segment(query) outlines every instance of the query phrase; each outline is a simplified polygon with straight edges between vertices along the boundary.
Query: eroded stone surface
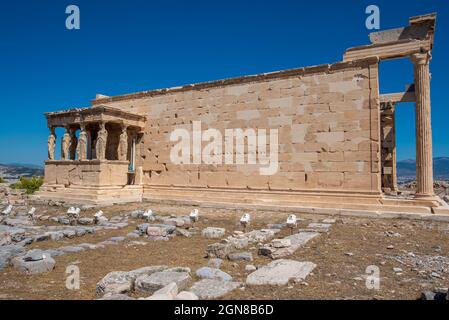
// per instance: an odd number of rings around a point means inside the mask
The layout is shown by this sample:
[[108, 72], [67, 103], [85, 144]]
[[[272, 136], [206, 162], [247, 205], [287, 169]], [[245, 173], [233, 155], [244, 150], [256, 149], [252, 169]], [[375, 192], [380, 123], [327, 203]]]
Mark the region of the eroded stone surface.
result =
[[143, 275], [136, 278], [135, 284], [135, 288], [136, 292], [153, 294], [156, 291], [173, 282], [178, 286], [179, 290], [183, 290], [187, 286], [191, 279], [190, 275], [186, 272], [166, 271], [162, 271], [160, 272], [156, 272], [149, 275]]
[[267, 265], [249, 274], [246, 280], [246, 284], [251, 285], [286, 285], [290, 281], [303, 281], [307, 276], [316, 266], [313, 262], [300, 262], [292, 260], [281, 259], [273, 261]]
[[201, 299], [214, 299], [219, 298], [225, 295], [235, 289], [241, 286], [241, 282], [228, 281], [224, 281], [215, 279], [202, 279], [194, 284], [188, 291], [192, 292]]

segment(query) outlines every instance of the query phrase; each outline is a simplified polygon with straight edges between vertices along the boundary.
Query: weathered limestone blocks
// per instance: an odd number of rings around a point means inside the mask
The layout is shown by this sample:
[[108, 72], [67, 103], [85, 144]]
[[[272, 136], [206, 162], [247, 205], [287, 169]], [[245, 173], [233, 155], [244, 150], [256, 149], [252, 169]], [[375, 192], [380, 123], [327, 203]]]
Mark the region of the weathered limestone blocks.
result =
[[13, 258], [11, 262], [15, 269], [21, 272], [29, 274], [34, 274], [47, 272], [53, 270], [55, 266], [55, 260], [49, 255], [44, 251], [37, 249], [28, 252], [24, 256], [20, 256]]
[[109, 273], [102, 279], [97, 283], [96, 290], [97, 294], [116, 294], [125, 293], [133, 290], [134, 288], [136, 278], [143, 275], [150, 275], [157, 272], [167, 269], [169, 267], [161, 265], [163, 266], [151, 266], [125, 272], [126, 271], [114, 271]]
[[268, 256], [273, 259], [276, 259], [288, 256], [292, 254], [302, 246], [312, 239], [319, 235], [319, 233], [311, 231], [309, 232], [301, 232], [286, 237], [282, 239], [275, 239], [270, 243], [259, 248], [258, 254]]
[[247, 276], [246, 283], [248, 285], [286, 285], [289, 281], [302, 282], [316, 266], [313, 262], [300, 262], [292, 260], [279, 259], [274, 261], [263, 267], [251, 273]]
[[230, 281], [226, 281], [215, 279], [203, 279], [191, 285], [192, 286], [188, 291], [193, 293], [201, 299], [215, 299], [219, 298], [236, 289], [243, 284], [240, 282]]
[[208, 227], [204, 229], [203, 228], [202, 234], [204, 237], [209, 238], [220, 238], [224, 236], [225, 234], [225, 229], [223, 228], [212, 227]]
[[191, 279], [189, 272], [177, 271], [164, 270], [147, 275], [142, 275], [136, 278], [135, 283], [135, 290], [139, 293], [147, 293], [152, 294], [158, 290], [159, 290], [171, 283], [175, 283], [180, 290], [182, 290], [187, 287]]

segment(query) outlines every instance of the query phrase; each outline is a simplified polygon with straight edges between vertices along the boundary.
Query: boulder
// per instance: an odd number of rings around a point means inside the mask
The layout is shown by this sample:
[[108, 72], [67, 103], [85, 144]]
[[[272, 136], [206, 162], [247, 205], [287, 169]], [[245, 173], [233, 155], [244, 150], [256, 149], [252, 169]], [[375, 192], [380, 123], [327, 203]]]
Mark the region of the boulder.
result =
[[109, 273], [98, 282], [96, 286], [96, 290], [97, 294], [103, 294], [107, 293], [112, 294], [118, 294], [128, 292], [133, 290], [135, 283], [136, 278], [143, 275], [148, 275], [165, 269], [167, 266], [149, 266], [126, 272], [124, 271], [114, 271]]
[[220, 280], [216, 279], [203, 279], [193, 284], [189, 291], [195, 294], [200, 299], [214, 299], [219, 298], [223, 296], [237, 288], [241, 286], [241, 282], [225, 281]]
[[209, 279], [219, 279], [223, 281], [230, 281], [233, 279], [232, 278], [228, 273], [224, 272], [219, 269], [207, 267], [201, 267], [203, 268], [199, 268], [196, 272], [196, 276], [200, 278]]
[[158, 290], [162, 288], [172, 282], [176, 283], [176, 284], [181, 291], [187, 286], [191, 279], [190, 275], [186, 272], [166, 271], [162, 271], [160, 272], [156, 272], [150, 275], [143, 275], [136, 278], [135, 285], [135, 291], [142, 293], [148, 293], [152, 294]]
[[229, 243], [216, 243], [208, 245], [206, 252], [208, 257], [211, 258], [219, 258], [223, 259], [227, 257], [229, 253], [230, 253], [234, 250], [233, 246]]
[[36, 274], [41, 273], [48, 272], [54, 269], [55, 265], [55, 260], [49, 255], [43, 251], [39, 250], [40, 249], [36, 249], [28, 252], [26, 255], [13, 258], [12, 260], [12, 264], [17, 271], [23, 272], [29, 274]]
[[249, 252], [241, 252], [239, 253], [232, 253], [228, 254], [228, 259], [232, 261], [252, 261], [253, 259], [252, 254]]
[[172, 299], [176, 297], [178, 293], [178, 287], [176, 283], [175, 282], [171, 282], [171, 283], [156, 291], [153, 295], [159, 295], [159, 294], [163, 295], [167, 295], [171, 296]]
[[280, 259], [281, 260], [276, 260], [263, 267], [262, 267], [248, 275], [246, 280], [246, 284], [251, 285], [285, 285], [292, 280], [298, 282], [304, 280], [307, 276], [316, 266], [314, 263], [306, 261], [307, 262], [301, 262], [292, 260]]
[[220, 238], [224, 236], [225, 234], [225, 229], [223, 228], [212, 227], [208, 227], [204, 229], [203, 228], [202, 234], [204, 237], [209, 238]]
[[12, 258], [21, 254], [26, 250], [23, 247], [18, 245], [11, 244], [9, 245], [5, 245], [0, 247], [0, 271], [2, 271], [9, 263], [11, 259]]

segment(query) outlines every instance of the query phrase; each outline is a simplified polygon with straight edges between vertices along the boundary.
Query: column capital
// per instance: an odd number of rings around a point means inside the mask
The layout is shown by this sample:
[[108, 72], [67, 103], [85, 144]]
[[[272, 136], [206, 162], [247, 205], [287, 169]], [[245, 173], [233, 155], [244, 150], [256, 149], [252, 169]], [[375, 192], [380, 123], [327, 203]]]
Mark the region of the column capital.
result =
[[416, 53], [411, 55], [411, 59], [414, 64], [425, 65], [429, 64], [430, 61], [432, 57], [430, 51], [426, 51], [428, 52], [420, 53]]

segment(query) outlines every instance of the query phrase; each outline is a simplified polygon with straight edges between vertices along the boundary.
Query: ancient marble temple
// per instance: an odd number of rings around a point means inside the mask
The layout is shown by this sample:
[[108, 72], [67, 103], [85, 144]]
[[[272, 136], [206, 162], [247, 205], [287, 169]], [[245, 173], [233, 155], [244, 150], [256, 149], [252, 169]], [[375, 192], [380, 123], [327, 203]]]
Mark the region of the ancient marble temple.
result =
[[[370, 44], [347, 49], [340, 62], [170, 88], [115, 96], [97, 95], [91, 107], [46, 113], [49, 128], [48, 159], [45, 164], [45, 182], [36, 197], [70, 202], [107, 203], [147, 200], [225, 206], [297, 210], [301, 212], [321, 212], [398, 214], [402, 212], [422, 214], [449, 214], [449, 209], [433, 192], [430, 84], [430, 71], [436, 15], [431, 14], [410, 18], [408, 27], [370, 33]], [[180, 128], [192, 131], [192, 124], [200, 122], [202, 133], [211, 128], [223, 132], [227, 129], [277, 129], [278, 135], [278, 170], [273, 175], [261, 175], [256, 164], [250, 162], [248, 158], [262, 156], [247, 146], [244, 150], [246, 163], [211, 164], [195, 161], [183, 164], [173, 163], [170, 153], [176, 142], [169, 138], [173, 131]], [[395, 111], [402, 102], [414, 102], [416, 111], [416, 131], [417, 191], [410, 195], [397, 195], [395, 123]], [[414, 83], [407, 86], [406, 92], [379, 94], [379, 65], [381, 61], [398, 58], [410, 59], [410, 68], [414, 68]], [[64, 134], [57, 138], [54, 130], [58, 127], [64, 128]], [[55, 158], [55, 148], [60, 148], [60, 159]], [[246, 133], [248, 141], [253, 138], [250, 130]], [[225, 156], [236, 157], [235, 151]], [[226, 155], [219, 149], [220, 157]]]

